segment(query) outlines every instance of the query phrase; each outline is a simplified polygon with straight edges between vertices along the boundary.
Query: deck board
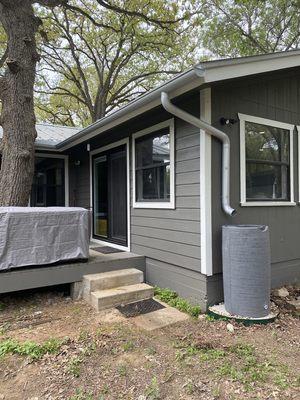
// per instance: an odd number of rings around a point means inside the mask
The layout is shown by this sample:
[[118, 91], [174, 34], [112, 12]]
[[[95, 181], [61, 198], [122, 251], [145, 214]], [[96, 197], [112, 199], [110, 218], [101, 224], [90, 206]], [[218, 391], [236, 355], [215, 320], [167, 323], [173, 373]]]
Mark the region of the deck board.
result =
[[126, 268], [137, 268], [145, 272], [145, 257], [130, 252], [126, 252], [110, 254], [103, 254], [90, 250], [90, 259], [86, 262], [72, 262], [53, 265], [38, 266], [15, 269], [5, 272], [0, 272], [0, 293], [5, 293], [23, 290], [57, 285], [76, 282], [81, 280], [83, 275], [103, 272]]

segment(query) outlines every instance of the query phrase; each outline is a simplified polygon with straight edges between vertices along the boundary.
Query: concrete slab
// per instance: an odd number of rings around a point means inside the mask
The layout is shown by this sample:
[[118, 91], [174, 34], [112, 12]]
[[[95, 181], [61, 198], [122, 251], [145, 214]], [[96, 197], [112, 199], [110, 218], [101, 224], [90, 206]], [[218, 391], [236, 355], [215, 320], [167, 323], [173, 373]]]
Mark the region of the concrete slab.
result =
[[150, 331], [162, 328], [178, 322], [184, 321], [190, 318], [188, 315], [174, 308], [169, 306], [164, 303], [162, 303], [166, 308], [132, 318], [129, 319], [130, 321], [140, 328]]

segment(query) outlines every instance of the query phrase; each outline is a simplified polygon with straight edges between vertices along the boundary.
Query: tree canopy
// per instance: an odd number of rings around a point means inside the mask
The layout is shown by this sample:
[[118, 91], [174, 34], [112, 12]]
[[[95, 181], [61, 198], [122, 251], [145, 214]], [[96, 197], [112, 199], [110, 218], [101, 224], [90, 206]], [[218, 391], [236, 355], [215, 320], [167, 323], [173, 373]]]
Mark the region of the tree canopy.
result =
[[243, 56], [289, 50], [298, 48], [300, 43], [300, 0], [204, 0], [202, 10], [205, 22], [203, 26], [202, 36], [203, 40], [203, 46], [209, 50], [213, 56], [225, 58], [232, 57]]
[[[43, 28], [47, 33], [47, 38], [41, 45], [42, 59], [38, 73], [37, 95], [37, 111], [40, 118], [53, 122], [74, 125], [78, 124], [85, 125], [98, 119], [154, 86], [160, 81], [181, 71], [196, 61], [195, 53], [199, 47], [199, 38], [191, 36], [193, 26], [196, 22], [197, 15], [187, 21], [184, 14], [192, 12], [185, 2], [159, 0], [151, 3], [147, 0], [122, 0], [118, 2], [119, 6], [130, 10], [140, 9], [143, 14], [141, 15], [123, 13], [101, 7], [98, 3], [92, 0], [83, 1], [69, 1], [68, 8], [59, 8], [42, 12]], [[171, 24], [152, 23], [145, 21], [144, 14], [150, 15], [157, 21], [168, 20], [177, 21]], [[76, 8], [80, 2], [81, 12]]]

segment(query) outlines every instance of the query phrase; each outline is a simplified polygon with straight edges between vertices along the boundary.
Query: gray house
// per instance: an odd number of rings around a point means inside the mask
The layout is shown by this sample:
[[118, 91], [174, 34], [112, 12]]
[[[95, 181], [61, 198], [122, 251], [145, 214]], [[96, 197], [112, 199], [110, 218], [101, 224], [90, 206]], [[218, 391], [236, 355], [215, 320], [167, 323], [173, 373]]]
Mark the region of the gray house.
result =
[[221, 228], [223, 224], [265, 224], [270, 227], [272, 260], [272, 285], [276, 286], [300, 280], [300, 175], [299, 171], [300, 159], [300, 68], [300, 50], [244, 58], [204, 62], [149, 92], [91, 125], [53, 143], [37, 142], [38, 157], [56, 165], [59, 158], [64, 162], [64, 195], [47, 202], [47, 183], [38, 183], [42, 176], [36, 178], [37, 189], [35, 204], [62, 205], [62, 197], [65, 205], [86, 207], [92, 210], [91, 237], [93, 241], [146, 256], [146, 279], [149, 283], [174, 289], [181, 295], [192, 299], [205, 307], [222, 300]]

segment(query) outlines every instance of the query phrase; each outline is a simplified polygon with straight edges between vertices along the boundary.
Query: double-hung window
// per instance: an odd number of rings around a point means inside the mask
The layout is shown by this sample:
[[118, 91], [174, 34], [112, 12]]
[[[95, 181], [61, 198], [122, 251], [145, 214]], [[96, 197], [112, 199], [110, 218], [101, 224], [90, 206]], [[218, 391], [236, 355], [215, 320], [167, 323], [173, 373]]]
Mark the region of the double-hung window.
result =
[[133, 135], [133, 185], [134, 199], [133, 203], [135, 208], [174, 208], [174, 131], [173, 120], [169, 120], [137, 133]]
[[289, 124], [279, 122], [251, 116], [239, 114], [240, 123], [241, 165], [241, 205], [289, 205], [294, 204], [293, 191], [293, 136], [294, 126]]

